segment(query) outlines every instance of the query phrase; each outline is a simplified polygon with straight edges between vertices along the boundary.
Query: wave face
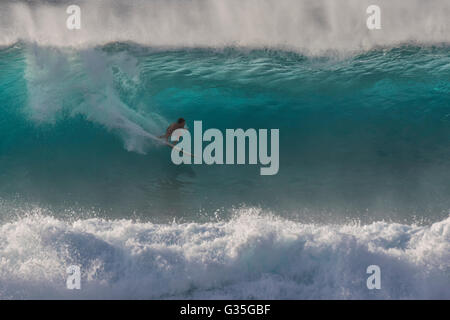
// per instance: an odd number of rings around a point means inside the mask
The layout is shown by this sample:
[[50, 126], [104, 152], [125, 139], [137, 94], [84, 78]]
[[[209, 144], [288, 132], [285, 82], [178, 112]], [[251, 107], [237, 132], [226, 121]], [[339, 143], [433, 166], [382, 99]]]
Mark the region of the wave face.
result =
[[[220, 47], [229, 46], [281, 48], [285, 47], [314, 55], [329, 50], [347, 51], [372, 49], [377, 46], [396, 46], [403, 43], [429, 44], [450, 42], [450, 6], [447, 0], [433, 0], [431, 4], [425, 1], [417, 0], [402, 1], [382, 0], [376, 1], [382, 10], [382, 29], [375, 32], [369, 31], [366, 26], [367, 15], [366, 10], [373, 1], [365, 0], [319, 0], [315, 1], [301, 0], [191, 0], [187, 1], [171, 0], [132, 1], [120, 0], [106, 1], [3, 1], [0, 5], [0, 45], [10, 45], [20, 40], [55, 46], [82, 46], [103, 45], [111, 42], [130, 41], [149, 46], [196, 47]], [[76, 32], [70, 31], [65, 27], [67, 18], [66, 9], [69, 4], [78, 4], [82, 10], [82, 29]]]
[[[46, 207], [102, 208], [119, 217], [135, 214], [142, 218], [151, 217], [171, 220], [173, 216], [197, 219], [202, 209], [209, 213], [219, 210], [224, 214], [230, 207], [253, 206], [266, 208], [284, 215], [293, 213], [314, 222], [358, 218], [368, 222], [384, 219], [414, 222], [416, 217], [437, 222], [446, 216], [450, 207], [450, 152], [449, 99], [450, 57], [448, 47], [405, 47], [372, 51], [346, 58], [326, 57], [314, 58], [283, 51], [226, 49], [222, 50], [188, 49], [170, 51], [118, 43], [89, 49], [71, 49], [51, 48], [23, 43], [0, 51], [0, 105], [2, 109], [0, 132], [1, 195], [4, 200], [12, 201], [17, 198]], [[171, 163], [169, 149], [155, 145], [148, 135], [162, 135], [169, 122], [181, 116], [186, 118], [191, 129], [193, 120], [203, 120], [203, 128], [276, 128], [280, 129], [280, 171], [276, 176], [260, 177], [259, 166], [176, 166]]]
[[[379, 222], [363, 226], [358, 225], [328, 226], [296, 223], [266, 215], [255, 209], [242, 209], [228, 222], [172, 224], [137, 223], [127, 220], [109, 221], [98, 219], [63, 221], [40, 214], [38, 209], [32, 215], [0, 226], [0, 298], [18, 299], [45, 298], [70, 299], [171, 299], [175, 298], [194, 299], [450, 299], [449, 281], [450, 269], [450, 218], [425, 227]], [[80, 265], [83, 274], [81, 291], [65, 289], [66, 269], [70, 265]], [[366, 267], [373, 264], [380, 266], [382, 274], [381, 290], [368, 290], [366, 286]]]

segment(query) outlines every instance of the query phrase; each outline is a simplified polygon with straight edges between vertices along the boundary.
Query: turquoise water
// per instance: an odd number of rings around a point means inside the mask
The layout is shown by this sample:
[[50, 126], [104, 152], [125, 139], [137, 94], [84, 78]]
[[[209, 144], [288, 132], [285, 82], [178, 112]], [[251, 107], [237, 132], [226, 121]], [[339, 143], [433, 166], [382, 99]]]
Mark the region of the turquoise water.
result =
[[[227, 216], [231, 207], [260, 207], [282, 215], [316, 221], [344, 221], [348, 218], [357, 218], [368, 222], [377, 220], [412, 221], [418, 217], [436, 221], [447, 216], [450, 205], [450, 56], [448, 47], [405, 47], [375, 50], [346, 57], [308, 57], [295, 53], [271, 50], [220, 49], [158, 50], [135, 45], [118, 43], [90, 49], [58, 49], [22, 43], [0, 50], [0, 105], [2, 109], [0, 132], [0, 195], [3, 200], [61, 209], [95, 208], [103, 216], [166, 220], [181, 218], [197, 220], [207, 218], [217, 209], [221, 216]], [[276, 176], [259, 176], [259, 166], [251, 165], [175, 166], [170, 159], [170, 150], [153, 142], [144, 134], [161, 135], [169, 123], [183, 116], [192, 133], [193, 120], [202, 120], [204, 129], [217, 128], [224, 132], [226, 128], [275, 128], [280, 130], [280, 170]]]
[[[443, 299], [450, 299], [450, 32], [448, 0], [421, 1], [377, 0], [382, 12], [381, 30], [367, 30], [366, 10], [371, 1], [333, 0], [133, 0], [73, 1], [81, 6], [81, 30], [67, 30], [66, 0], [0, 1], [0, 299]], [[179, 117], [184, 117], [192, 134], [194, 121], [202, 121], [204, 129], [280, 129], [278, 175], [260, 176], [260, 165], [173, 165], [168, 147], [153, 140]], [[66, 290], [67, 266], [81, 267], [81, 290]], [[367, 266], [381, 267], [381, 290], [367, 290]]]

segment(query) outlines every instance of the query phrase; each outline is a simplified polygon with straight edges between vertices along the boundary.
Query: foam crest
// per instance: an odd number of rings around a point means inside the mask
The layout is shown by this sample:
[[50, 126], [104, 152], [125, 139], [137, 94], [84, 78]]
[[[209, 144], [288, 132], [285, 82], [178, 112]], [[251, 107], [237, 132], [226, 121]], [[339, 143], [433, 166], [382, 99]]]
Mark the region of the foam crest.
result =
[[[448, 279], [450, 269], [450, 217], [428, 226], [419, 226], [380, 222], [364, 225], [324, 225], [304, 224], [274, 217], [255, 208], [242, 208], [232, 220], [206, 223], [182, 223], [162, 224], [135, 222], [126, 219], [109, 221], [95, 218], [70, 221], [59, 220], [37, 212], [0, 226], [0, 298], [237, 298], [280, 299], [284, 298], [313, 299], [409, 299], [450, 298]], [[73, 291], [65, 289], [66, 267], [73, 264], [82, 266], [82, 289]], [[382, 272], [382, 289], [370, 291], [366, 286], [366, 267], [373, 264], [380, 265]]]
[[35, 42], [41, 45], [62, 46], [89, 46], [121, 41], [130, 41], [150, 46], [189, 47], [220, 47], [227, 46], [289, 48], [311, 54], [317, 54], [332, 50], [345, 51], [364, 50], [379, 46], [393, 46], [404, 43], [427, 44], [449, 43], [450, 39], [449, 7], [447, 0], [435, 0], [432, 5], [420, 0], [402, 1], [381, 0], [376, 2], [382, 8], [382, 30], [369, 31], [366, 26], [366, 9], [373, 2], [366, 0], [362, 1], [354, 0], [337, 1], [329, 0], [310, 1], [306, 0], [193, 0], [189, 1], [167, 0], [138, 1], [112, 0], [108, 1], [74, 1], [82, 8], [82, 26], [80, 31], [71, 31], [66, 28], [67, 11], [67, 1], [33, 1], [29, 2], [17, 1], [8, 1], [0, 4], [0, 45], [8, 45], [19, 40]]
[[[138, 110], [141, 105], [130, 106], [129, 101], [135, 98], [145, 90], [140, 84], [136, 60], [132, 56], [121, 54], [109, 55], [102, 51], [93, 48], [78, 51], [41, 47], [31, 44], [26, 50], [26, 65], [25, 76], [27, 83], [28, 106], [26, 111], [33, 122], [39, 124], [56, 123], [60, 118], [68, 117], [81, 116], [90, 121], [101, 125], [121, 137], [127, 150], [144, 154], [150, 145], [154, 143], [154, 137], [151, 133], [157, 134], [162, 132], [167, 125], [167, 121], [159, 115], [150, 111], [143, 112]], [[124, 91], [127, 97], [120, 96]]]

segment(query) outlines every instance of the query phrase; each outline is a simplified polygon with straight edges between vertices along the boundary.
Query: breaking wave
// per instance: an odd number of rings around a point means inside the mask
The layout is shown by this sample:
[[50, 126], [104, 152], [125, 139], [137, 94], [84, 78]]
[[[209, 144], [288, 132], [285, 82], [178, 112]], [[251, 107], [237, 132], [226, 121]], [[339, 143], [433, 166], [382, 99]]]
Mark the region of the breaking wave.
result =
[[[0, 299], [58, 298], [63, 299], [91, 298], [160, 299], [184, 298], [227, 299], [449, 299], [450, 251], [450, 217], [428, 226], [406, 225], [396, 223], [378, 222], [370, 224], [325, 225], [307, 224], [286, 220], [254, 208], [241, 208], [230, 220], [205, 223], [177, 223], [161, 224], [134, 222], [130, 220], [76, 219], [66, 221], [43, 214], [37, 208], [27, 216], [0, 225]], [[82, 290], [66, 290], [66, 268], [70, 265], [80, 265], [82, 273]], [[367, 277], [366, 270], [369, 265], [380, 265], [382, 278], [381, 290], [368, 290], [366, 284]]]
[[[366, 28], [366, 8], [373, 3], [367, 0], [348, 0], [340, 1], [326, 0], [310, 1], [288, 0], [191, 0], [187, 1], [169, 0], [134, 1], [111, 0], [105, 1], [3, 1], [0, 5], [0, 45], [9, 45], [20, 40], [36, 43], [40, 45], [85, 47], [123, 41], [129, 41], [148, 46], [183, 47], [222, 47], [226, 46], [284, 48], [315, 54], [330, 50], [344, 51], [365, 50], [380, 46], [395, 46], [406, 43], [421, 44], [450, 43], [450, 7], [447, 0], [436, 0], [431, 3], [419, 0], [401, 1], [381, 0], [377, 2], [382, 11], [382, 30], [371, 31]], [[79, 4], [82, 20], [81, 30], [71, 31], [66, 28], [67, 13], [66, 9], [69, 4]]]

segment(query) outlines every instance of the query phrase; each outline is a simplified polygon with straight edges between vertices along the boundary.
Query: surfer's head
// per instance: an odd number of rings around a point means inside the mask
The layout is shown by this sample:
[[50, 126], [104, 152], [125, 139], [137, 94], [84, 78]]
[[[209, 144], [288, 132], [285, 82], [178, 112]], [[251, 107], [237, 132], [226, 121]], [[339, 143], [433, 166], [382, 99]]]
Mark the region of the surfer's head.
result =
[[185, 119], [183, 118], [179, 118], [177, 122], [179, 125], [183, 125], [183, 127], [185, 123]]

